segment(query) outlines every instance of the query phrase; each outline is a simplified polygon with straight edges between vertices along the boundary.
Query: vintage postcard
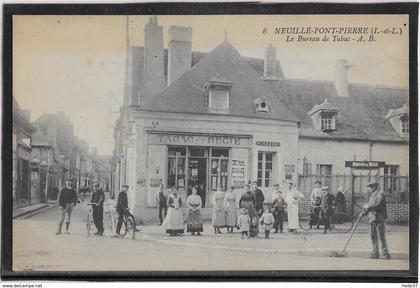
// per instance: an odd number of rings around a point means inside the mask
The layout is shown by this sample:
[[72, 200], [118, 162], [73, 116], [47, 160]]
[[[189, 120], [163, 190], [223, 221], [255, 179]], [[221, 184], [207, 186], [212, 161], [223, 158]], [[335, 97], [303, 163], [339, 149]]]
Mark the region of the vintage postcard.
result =
[[374, 272], [386, 278], [388, 271], [407, 272], [417, 261], [416, 251], [410, 251], [410, 223], [416, 223], [419, 214], [409, 208], [417, 187], [411, 187], [410, 152], [410, 121], [418, 121], [409, 103], [418, 97], [410, 88], [410, 34], [410, 14], [238, 14], [201, 15], [160, 13], [144, 15], [128, 14], [113, 15], [12, 15], [12, 95], [13, 121], [13, 154], [11, 187], [12, 227], [12, 268], [14, 272], [113, 272], [117, 275], [124, 272], [194, 272], [289, 271], [321, 271]]

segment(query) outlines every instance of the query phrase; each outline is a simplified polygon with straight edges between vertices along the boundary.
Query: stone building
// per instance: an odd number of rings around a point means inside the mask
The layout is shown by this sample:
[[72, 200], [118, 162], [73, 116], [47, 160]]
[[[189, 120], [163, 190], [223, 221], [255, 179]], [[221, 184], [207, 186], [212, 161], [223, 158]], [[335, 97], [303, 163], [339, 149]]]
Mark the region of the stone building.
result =
[[226, 40], [208, 53], [194, 52], [191, 48], [192, 31], [190, 27], [171, 26], [169, 30], [168, 51], [163, 48], [163, 29], [158, 23], [156, 17], [151, 17], [145, 28], [145, 47], [128, 47], [124, 101], [114, 132], [115, 144], [114, 157], [115, 193], [126, 183], [130, 186], [129, 205], [137, 217], [146, 223], [155, 218], [155, 194], [160, 183], [168, 187], [177, 186], [184, 199], [196, 185], [206, 207], [211, 207], [211, 196], [219, 184], [224, 190], [233, 185], [239, 196], [245, 183], [251, 180], [256, 180], [270, 202], [274, 183], [299, 182], [302, 175], [315, 175], [327, 185], [334, 174], [347, 174], [352, 171], [345, 165], [345, 161], [377, 161], [382, 163], [378, 169], [369, 172], [369, 177], [373, 175], [408, 175], [408, 89], [348, 83], [347, 74], [349, 67], [345, 60], [338, 59], [336, 66], [336, 76], [334, 81], [311, 81], [286, 78], [276, 56], [277, 50], [271, 45], [265, 49], [265, 59], [256, 59], [244, 57]]
[[12, 143], [13, 158], [12, 167], [12, 178], [13, 207], [18, 208], [32, 204], [38, 203], [41, 200], [37, 197], [32, 197], [31, 192], [31, 150], [32, 152], [31, 144], [31, 136], [35, 131], [35, 127], [30, 122], [30, 118], [22, 110], [13, 96], [13, 120]]

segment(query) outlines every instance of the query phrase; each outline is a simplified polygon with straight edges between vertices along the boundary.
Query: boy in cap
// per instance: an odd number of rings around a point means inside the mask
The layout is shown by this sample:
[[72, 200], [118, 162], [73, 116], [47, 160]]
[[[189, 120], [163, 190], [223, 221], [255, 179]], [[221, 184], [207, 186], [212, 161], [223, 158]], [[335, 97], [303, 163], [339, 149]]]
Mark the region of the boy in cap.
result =
[[372, 252], [370, 258], [376, 259], [379, 258], [379, 240], [381, 243], [382, 252], [383, 256], [383, 259], [390, 259], [390, 255], [388, 251], [385, 234], [385, 221], [387, 217], [386, 202], [386, 197], [384, 192], [379, 189], [379, 184], [374, 181], [367, 184], [367, 188], [370, 195], [369, 202], [363, 207], [366, 211], [364, 214], [368, 216], [368, 220], [371, 225], [371, 230]]
[[279, 184], [277, 184], [274, 186], [277, 191], [276, 192], [276, 197], [273, 202], [272, 204], [274, 220], [274, 233], [278, 233], [280, 229], [280, 233], [283, 233], [283, 225], [284, 219], [283, 221], [284, 216], [285, 202], [282, 191], [279, 188]]
[[58, 198], [58, 202], [60, 210], [60, 218], [57, 231], [56, 230], [56, 235], [61, 235], [62, 226], [65, 220], [66, 225], [66, 229], [65, 233], [70, 235], [69, 230], [70, 221], [73, 208], [78, 202], [76, 191], [72, 187], [73, 182], [70, 178], [65, 181], [65, 186], [59, 194]]
[[95, 206], [92, 206], [93, 210], [93, 219], [97, 230], [98, 231], [94, 234], [102, 236], [104, 231], [103, 222], [103, 205], [105, 197], [104, 192], [99, 188], [99, 184], [95, 184], [91, 199], [91, 203], [95, 203]]

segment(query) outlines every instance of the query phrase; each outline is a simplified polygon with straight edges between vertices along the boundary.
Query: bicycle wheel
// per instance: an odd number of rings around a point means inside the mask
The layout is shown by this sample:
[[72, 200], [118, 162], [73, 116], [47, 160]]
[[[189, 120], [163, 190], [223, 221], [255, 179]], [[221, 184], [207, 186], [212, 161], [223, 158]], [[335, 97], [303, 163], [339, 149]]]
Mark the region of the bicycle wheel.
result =
[[126, 233], [124, 234], [126, 235], [132, 239], [135, 239], [135, 232], [136, 230], [134, 218], [132, 216], [128, 216], [127, 218], [125, 230]]
[[87, 219], [87, 225], [86, 223], [87, 231], [87, 237], [91, 236], [90, 235], [91, 223], [91, 213], [89, 213]]

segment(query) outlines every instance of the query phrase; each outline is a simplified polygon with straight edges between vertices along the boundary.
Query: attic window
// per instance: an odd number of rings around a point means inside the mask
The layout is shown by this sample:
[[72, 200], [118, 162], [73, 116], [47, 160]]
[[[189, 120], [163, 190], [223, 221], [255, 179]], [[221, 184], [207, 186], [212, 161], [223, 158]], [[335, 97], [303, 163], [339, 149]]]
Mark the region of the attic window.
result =
[[221, 111], [229, 110], [230, 106], [230, 94], [232, 83], [222, 78], [218, 77], [214, 77], [204, 85], [206, 89], [208, 97], [208, 105], [209, 109]]
[[409, 134], [409, 123], [407, 115], [404, 115], [400, 118], [401, 122], [401, 134], [403, 135], [405, 135]]
[[326, 131], [330, 131], [335, 130], [335, 114], [323, 112], [321, 112], [321, 120], [320, 118], [321, 123], [320, 124], [321, 130]]

